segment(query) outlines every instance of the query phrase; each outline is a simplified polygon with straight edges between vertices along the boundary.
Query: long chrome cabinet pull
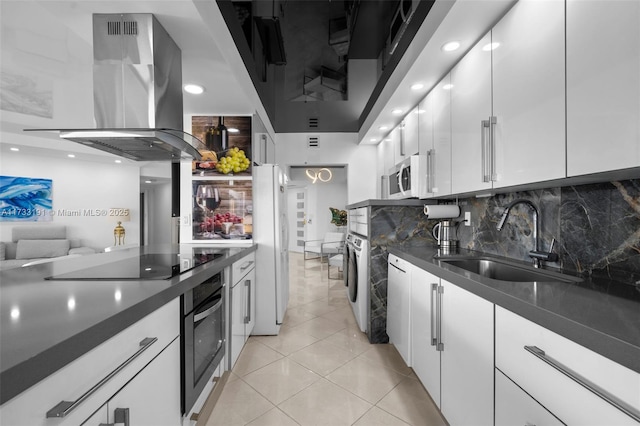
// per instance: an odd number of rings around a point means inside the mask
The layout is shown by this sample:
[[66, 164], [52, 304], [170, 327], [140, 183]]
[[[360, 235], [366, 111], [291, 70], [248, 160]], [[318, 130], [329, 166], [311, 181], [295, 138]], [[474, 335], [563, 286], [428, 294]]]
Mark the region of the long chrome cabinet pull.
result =
[[251, 280], [245, 280], [245, 286], [247, 287], [248, 293], [247, 299], [246, 314], [244, 318], [244, 323], [246, 324], [250, 323], [251, 319], [251, 296], [252, 298], [251, 291]]
[[437, 340], [436, 351], [444, 351], [444, 345], [442, 341], [442, 319], [443, 299], [442, 301], [444, 290], [444, 286], [438, 286], [437, 291], [438, 296], [437, 301]]
[[611, 394], [597, 385], [591, 382], [560, 362], [545, 354], [545, 351], [535, 346], [524, 346], [524, 349], [562, 373], [577, 383], [637, 421], [640, 422], [640, 413], [635, 409]]
[[490, 132], [490, 153], [489, 162], [490, 168], [489, 172], [491, 181], [497, 181], [496, 164], [496, 142], [495, 133], [496, 133], [495, 129], [497, 122], [497, 116], [491, 116], [489, 121], [490, 123], [489, 134]]
[[[430, 300], [430, 304], [431, 308], [430, 313], [430, 328], [431, 346], [436, 346], [438, 342], [437, 343], [436, 330], [436, 317], [437, 315], [435, 303], [438, 296], [437, 295], [438, 283], [432, 283], [431, 285]], [[436, 295], [434, 298], [434, 293]]]
[[489, 120], [481, 120], [481, 146], [482, 174], [482, 178], [483, 182], [490, 182], [490, 174], [488, 160], [488, 153], [490, 149], [487, 142], [487, 132], [490, 128], [490, 124]]
[[94, 393], [122, 370], [129, 364], [139, 356], [154, 343], [158, 340], [155, 336], [152, 338], [145, 338], [140, 343], [140, 348], [131, 356], [91, 388], [76, 400], [74, 401], [62, 401], [46, 413], [46, 418], [58, 418], [67, 416], [70, 413]]

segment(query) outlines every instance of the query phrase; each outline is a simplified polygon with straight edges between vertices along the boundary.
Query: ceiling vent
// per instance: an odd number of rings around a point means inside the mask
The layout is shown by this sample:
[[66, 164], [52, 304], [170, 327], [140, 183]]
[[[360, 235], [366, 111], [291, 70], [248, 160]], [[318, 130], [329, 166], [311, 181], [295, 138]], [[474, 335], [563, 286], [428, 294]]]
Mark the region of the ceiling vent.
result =
[[319, 119], [316, 117], [310, 117], [308, 120], [308, 127], [311, 128], [318, 128], [319, 126]]
[[319, 148], [319, 137], [315, 136], [309, 136], [308, 139], [308, 148]]

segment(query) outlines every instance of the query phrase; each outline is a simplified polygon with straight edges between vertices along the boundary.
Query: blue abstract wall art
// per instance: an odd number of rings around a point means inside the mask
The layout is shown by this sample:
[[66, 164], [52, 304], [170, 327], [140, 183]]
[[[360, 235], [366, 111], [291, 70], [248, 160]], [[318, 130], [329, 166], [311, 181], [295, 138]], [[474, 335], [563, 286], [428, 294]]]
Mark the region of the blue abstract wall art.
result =
[[52, 180], [48, 179], [24, 177], [0, 176], [0, 221], [51, 221], [53, 216], [52, 205]]

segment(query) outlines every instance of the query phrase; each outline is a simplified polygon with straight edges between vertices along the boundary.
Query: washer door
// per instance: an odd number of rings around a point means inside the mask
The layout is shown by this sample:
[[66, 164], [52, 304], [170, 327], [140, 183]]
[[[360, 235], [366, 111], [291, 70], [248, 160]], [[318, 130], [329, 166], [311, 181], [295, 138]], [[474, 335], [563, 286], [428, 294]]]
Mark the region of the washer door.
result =
[[358, 279], [358, 262], [356, 250], [350, 245], [348, 248], [349, 253], [348, 258], [349, 262], [348, 267], [348, 274], [347, 278], [348, 282], [348, 292], [349, 298], [352, 303], [355, 303], [357, 299]]

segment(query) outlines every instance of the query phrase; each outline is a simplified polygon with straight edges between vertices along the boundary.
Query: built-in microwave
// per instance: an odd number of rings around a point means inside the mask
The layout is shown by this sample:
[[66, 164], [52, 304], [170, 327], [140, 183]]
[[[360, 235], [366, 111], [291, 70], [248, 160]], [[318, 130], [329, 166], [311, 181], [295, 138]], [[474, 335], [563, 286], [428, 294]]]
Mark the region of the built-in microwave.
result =
[[388, 199], [419, 198], [423, 198], [427, 197], [427, 157], [424, 155], [412, 155], [407, 158], [389, 170], [388, 181]]

